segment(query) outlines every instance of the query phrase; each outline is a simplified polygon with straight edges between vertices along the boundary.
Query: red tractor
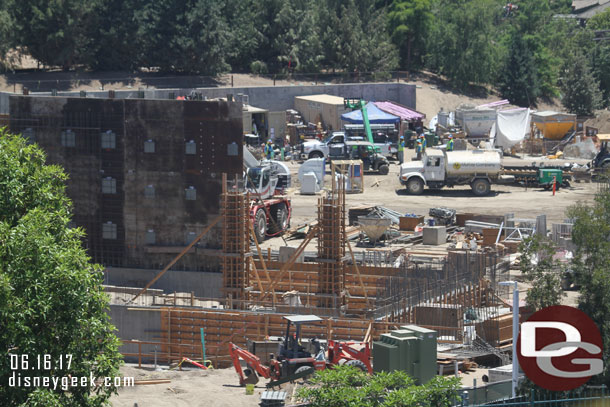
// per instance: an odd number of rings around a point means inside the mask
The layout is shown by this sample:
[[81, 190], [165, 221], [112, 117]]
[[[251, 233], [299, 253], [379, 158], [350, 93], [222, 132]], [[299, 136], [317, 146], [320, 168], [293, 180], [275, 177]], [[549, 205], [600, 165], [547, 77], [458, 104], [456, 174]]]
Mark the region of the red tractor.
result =
[[[279, 351], [277, 355], [270, 355], [270, 362], [265, 366], [257, 356], [243, 349], [232, 343], [229, 344], [232, 360], [240, 379], [240, 385], [256, 384], [261, 376], [272, 380], [266, 387], [270, 387], [311, 375], [316, 370], [322, 370], [335, 365], [350, 365], [372, 374], [370, 359], [371, 354], [369, 344], [364, 342], [354, 342], [328, 341], [328, 350], [324, 350], [316, 338], [311, 338], [310, 343], [314, 347], [314, 352], [307, 351], [301, 344], [300, 337], [302, 324], [318, 322], [322, 320], [318, 317], [311, 315], [301, 316], [284, 316], [287, 321], [286, 334], [283, 340], [279, 345]], [[247, 368], [243, 370], [240, 363], [240, 357], [245, 361]], [[290, 330], [291, 324], [296, 326], [296, 333], [291, 335]]]

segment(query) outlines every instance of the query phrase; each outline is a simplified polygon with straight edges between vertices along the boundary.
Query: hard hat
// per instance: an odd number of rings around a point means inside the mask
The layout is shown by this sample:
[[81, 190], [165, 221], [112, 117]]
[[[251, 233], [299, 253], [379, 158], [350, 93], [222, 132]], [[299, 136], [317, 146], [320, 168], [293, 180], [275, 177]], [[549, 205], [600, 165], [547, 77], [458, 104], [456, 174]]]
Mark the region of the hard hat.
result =
[[404, 139], [404, 136], [400, 136], [400, 139]]
[[418, 140], [417, 143], [420, 144], [423, 142], [420, 140]]
[[451, 134], [448, 136], [451, 140], [453, 137], [453, 135]]
[[270, 139], [266, 141], [268, 142], [266, 143], [271, 144], [271, 140]]

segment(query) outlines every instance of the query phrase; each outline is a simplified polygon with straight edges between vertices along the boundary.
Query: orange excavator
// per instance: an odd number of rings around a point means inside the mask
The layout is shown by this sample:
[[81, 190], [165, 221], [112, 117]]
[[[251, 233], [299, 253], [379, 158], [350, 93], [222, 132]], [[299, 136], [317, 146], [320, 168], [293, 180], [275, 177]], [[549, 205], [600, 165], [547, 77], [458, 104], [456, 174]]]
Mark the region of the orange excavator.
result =
[[[365, 342], [328, 341], [328, 349], [324, 350], [316, 338], [310, 339], [310, 344], [313, 348], [313, 352], [308, 351], [300, 344], [301, 325], [323, 321], [319, 317], [311, 315], [304, 315], [300, 316], [283, 316], [287, 321], [286, 334], [279, 346], [277, 355], [271, 353], [268, 364], [263, 364], [258, 356], [232, 343], [229, 344], [232, 361], [240, 380], [240, 385], [256, 384], [261, 376], [271, 380], [266, 387], [273, 387], [286, 382], [308, 377], [316, 370], [322, 370], [337, 365], [350, 365], [372, 374], [372, 367], [370, 363], [371, 354], [369, 344]], [[290, 333], [291, 325], [295, 325], [297, 331], [293, 334]], [[242, 369], [240, 358], [245, 362], [248, 368]]]

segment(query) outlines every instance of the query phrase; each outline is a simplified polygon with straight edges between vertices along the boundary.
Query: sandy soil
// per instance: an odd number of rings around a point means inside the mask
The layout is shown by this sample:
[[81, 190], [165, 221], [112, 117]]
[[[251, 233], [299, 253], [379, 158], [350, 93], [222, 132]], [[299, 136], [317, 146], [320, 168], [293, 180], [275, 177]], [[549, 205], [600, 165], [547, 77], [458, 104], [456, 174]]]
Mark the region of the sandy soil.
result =
[[112, 406], [117, 407], [151, 407], [171, 407], [246, 407], [257, 406], [260, 401], [260, 395], [265, 389], [263, 379], [258, 383], [253, 395], [245, 395], [245, 387], [240, 387], [237, 375], [234, 369], [224, 369], [203, 371], [199, 369], [179, 371], [175, 370], [169, 371], [165, 368], [161, 371], [155, 371], [150, 368], [140, 369], [133, 365], [126, 365], [121, 368], [121, 372], [124, 377], [134, 377], [135, 380], [170, 379], [172, 383], [149, 385], [141, 385], [121, 388], [118, 395], [111, 398]]
[[[426, 115], [425, 124], [427, 124], [442, 108], [446, 111], [453, 111], [459, 106], [463, 104], [467, 104], [475, 106], [501, 100], [501, 96], [491, 89], [482, 87], [473, 87], [468, 90], [460, 92], [450, 88], [441, 80], [435, 75], [427, 73], [417, 74], [410, 83], [417, 85], [416, 98], [416, 106], [417, 110]], [[561, 105], [555, 102], [550, 103], [546, 102], [541, 102], [536, 109], [540, 111], [549, 110], [554, 110], [563, 111]]]
[[[552, 192], [539, 188], [527, 188], [516, 186], [492, 185], [492, 194], [486, 197], [475, 197], [468, 186], [463, 186], [435, 191], [425, 190], [421, 196], [408, 195], [404, 186], [398, 182], [399, 165], [394, 161], [390, 166], [390, 174], [383, 176], [371, 173], [365, 176], [365, 189], [363, 194], [346, 194], [346, 208], [367, 204], [383, 206], [402, 213], [413, 213], [427, 216], [430, 208], [437, 207], [446, 207], [456, 209], [458, 213], [463, 212], [497, 215], [503, 215], [514, 212], [516, 218], [531, 219], [541, 214], [547, 214], [547, 227], [551, 229], [551, 224], [562, 222], [565, 218], [565, 210], [570, 206], [592, 199], [597, 189], [597, 183], [572, 183], [571, 187], [559, 189], [553, 197]], [[298, 187], [289, 194], [292, 202], [292, 227], [317, 220], [316, 206], [320, 195], [299, 195]], [[541, 162], [540, 157], [521, 159], [510, 157], [504, 157], [504, 165], [529, 165], [533, 161]], [[265, 240], [263, 247], [276, 248], [283, 243], [280, 237]], [[295, 163], [289, 163], [295, 181], [299, 165]], [[297, 246], [301, 241], [289, 241], [289, 246]], [[406, 150], [407, 160], [413, 155], [412, 150]], [[330, 185], [330, 176], [326, 175], [326, 185]], [[553, 160], [553, 164], [562, 164], [562, 160]], [[379, 185], [373, 187], [377, 180]]]

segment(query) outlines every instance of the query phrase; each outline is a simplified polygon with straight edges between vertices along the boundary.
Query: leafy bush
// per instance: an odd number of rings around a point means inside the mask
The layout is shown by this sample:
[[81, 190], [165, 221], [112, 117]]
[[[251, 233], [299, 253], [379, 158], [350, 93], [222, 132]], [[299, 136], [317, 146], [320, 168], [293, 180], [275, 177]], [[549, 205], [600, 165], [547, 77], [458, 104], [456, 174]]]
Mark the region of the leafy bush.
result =
[[450, 407], [459, 400], [458, 390], [460, 385], [459, 379], [453, 378], [436, 377], [424, 385], [415, 385], [414, 380], [402, 371], [382, 372], [370, 376], [358, 369], [350, 366], [338, 366], [334, 368], [316, 372], [311, 381], [312, 387], [300, 388], [298, 392], [299, 397], [313, 407]]
[[268, 72], [267, 64], [264, 62], [257, 60], [253, 61], [250, 65], [250, 71], [254, 74], [259, 74], [259, 75], [263, 74], [267, 74]]

